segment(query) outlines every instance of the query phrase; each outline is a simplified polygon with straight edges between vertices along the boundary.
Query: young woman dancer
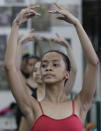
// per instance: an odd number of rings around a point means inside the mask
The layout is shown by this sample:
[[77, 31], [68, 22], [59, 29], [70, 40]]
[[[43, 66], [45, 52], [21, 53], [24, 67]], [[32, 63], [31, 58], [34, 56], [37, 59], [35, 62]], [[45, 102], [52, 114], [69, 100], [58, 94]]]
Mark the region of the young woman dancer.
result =
[[[80, 23], [76, 17], [75, 17], [61, 6], [57, 4], [56, 3], [57, 9], [53, 11], [50, 11], [50, 13], [55, 13], [63, 15], [56, 18], [64, 20], [67, 22], [73, 24], [77, 32], [79, 38], [86, 58], [87, 64], [84, 76], [83, 85], [82, 84], [82, 89], [73, 100], [67, 98], [64, 91], [64, 84], [67, 78], [68, 80], [69, 78], [69, 73], [70, 69], [69, 62], [68, 58], [63, 54], [59, 52], [55, 51], [48, 52], [42, 56], [41, 69], [42, 78], [45, 84], [46, 92], [45, 98], [39, 103], [31, 96], [24, 90], [24, 85], [23, 85], [19, 76], [20, 71], [17, 71], [15, 67], [15, 52], [17, 45], [17, 41], [19, 25], [28, 19], [30, 16], [35, 15], [40, 15], [34, 11], [33, 10], [34, 7], [30, 7], [21, 11], [16, 18], [13, 24], [10, 37], [8, 43], [8, 45], [6, 55], [6, 59], [5, 63], [8, 76], [11, 87], [12, 92], [19, 106], [26, 117], [28, 121], [30, 127], [32, 127], [32, 131], [65, 131], [82, 131], [83, 129], [83, 124], [85, 120], [86, 116], [87, 113], [91, 105], [91, 103], [96, 87], [97, 76], [98, 68], [98, 58], [95, 52], [89, 39]], [[11, 50], [10, 48], [12, 48], [12, 52]]]
[[56, 32], [56, 36], [53, 40], [64, 47], [65, 47], [66, 51], [67, 51], [68, 57], [70, 61], [70, 69], [71, 67], [70, 72], [69, 79], [65, 81], [65, 91], [66, 95], [69, 95], [74, 85], [76, 76], [77, 70], [76, 64], [74, 59], [70, 45], [64, 38], [57, 33]]

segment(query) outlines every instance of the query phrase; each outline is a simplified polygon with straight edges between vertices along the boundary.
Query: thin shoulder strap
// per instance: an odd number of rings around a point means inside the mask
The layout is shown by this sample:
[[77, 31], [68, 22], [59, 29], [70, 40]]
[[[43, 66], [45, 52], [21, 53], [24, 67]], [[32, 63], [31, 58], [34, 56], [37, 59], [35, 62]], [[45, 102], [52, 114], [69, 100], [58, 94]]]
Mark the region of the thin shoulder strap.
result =
[[42, 103], [38, 102], [42, 113], [43, 116], [44, 114], [43, 109], [41, 104]]
[[72, 102], [73, 114], [75, 114], [75, 105], [73, 99]]

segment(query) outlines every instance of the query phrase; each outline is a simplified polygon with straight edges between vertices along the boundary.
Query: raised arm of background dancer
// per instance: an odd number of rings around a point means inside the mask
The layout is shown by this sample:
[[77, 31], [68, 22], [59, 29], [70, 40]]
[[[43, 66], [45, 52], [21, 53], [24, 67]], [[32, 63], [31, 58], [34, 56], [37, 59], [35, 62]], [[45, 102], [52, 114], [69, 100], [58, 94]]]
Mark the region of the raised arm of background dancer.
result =
[[40, 57], [41, 57], [43, 53], [41, 48], [40, 45], [39, 40], [40, 36], [38, 35], [33, 34], [34, 29], [33, 28], [30, 32], [20, 38], [22, 39], [19, 40], [19, 44], [22, 44], [20, 45], [25, 44], [29, 41], [34, 41], [34, 44], [37, 44], [38, 50]]
[[[98, 66], [99, 61], [97, 56], [92, 46], [92, 44], [89, 39], [83, 28], [78, 19], [74, 16], [68, 11], [66, 10], [61, 6], [56, 3], [54, 4], [58, 7], [56, 8], [58, 9], [51, 11], [48, 12], [53, 13], [60, 14], [61, 16], [56, 17], [61, 20], [65, 20], [67, 22], [74, 25], [74, 26], [76, 30], [81, 43], [82, 49], [83, 47], [84, 54], [86, 58], [87, 64], [84, 76], [83, 83], [83, 87], [80, 93], [77, 95], [76, 99], [80, 106], [80, 111], [82, 112], [79, 112], [83, 115], [82, 111], [85, 112], [87, 112], [91, 104], [92, 99], [95, 92], [97, 80]], [[86, 116], [85, 114], [84, 116]]]
[[37, 44], [38, 50], [38, 51], [41, 59], [43, 52], [40, 45], [39, 38], [40, 37], [36, 37], [35, 40], [35, 44]]
[[[17, 44], [18, 36], [18, 32], [20, 24], [26, 21], [31, 17], [36, 15], [40, 15], [38, 13], [34, 11], [35, 8], [40, 6], [31, 6], [33, 7], [26, 8], [21, 11], [17, 16], [13, 23], [11, 31], [8, 42], [6, 53], [5, 61], [5, 65], [7, 72], [10, 85], [11, 90], [21, 110], [28, 118], [30, 115], [34, 117], [33, 114], [32, 107], [32, 99], [30, 95], [29, 96], [27, 92], [25, 91], [27, 90], [24, 90], [23, 84], [19, 76], [19, 73], [16, 68], [16, 62], [15, 64], [16, 56]], [[35, 103], [36, 101], [33, 98], [33, 100]]]
[[22, 54], [22, 48], [21, 39], [23, 37], [21, 37], [19, 38], [18, 39], [17, 45], [16, 56], [15, 63], [17, 71], [18, 71], [20, 77], [23, 84], [23, 87], [26, 89], [24, 90], [28, 89], [25, 87], [26, 83], [26, 80], [23, 76], [21, 72], [21, 68]]
[[[20, 70], [21, 70], [21, 66], [22, 56], [22, 44], [23, 44], [33, 39], [32, 34], [32, 29], [31, 31], [27, 33], [27, 34], [22, 36], [18, 38], [17, 46], [16, 55], [16, 62], [15, 60], [17, 70], [19, 73], [21, 79], [24, 85], [25, 88], [25, 86], [26, 80], [23, 76]], [[27, 89], [26, 87], [25, 89]]]
[[16, 66], [16, 68], [19, 72], [21, 65], [22, 53], [22, 46], [20, 42], [20, 38], [18, 38], [17, 43], [16, 54], [16, 58], [15, 62]]
[[[38, 41], [39, 36], [38, 35], [33, 34], [33, 29], [31, 31], [19, 38], [19, 40], [18, 40], [18, 47], [17, 47], [17, 59], [16, 59], [16, 62], [17, 64], [16, 65], [17, 65], [17, 67], [20, 70], [20, 65], [21, 65], [22, 48], [21, 48], [23, 44], [26, 44], [27, 42], [29, 42], [29, 41]], [[19, 72], [21, 78], [24, 83], [25, 84], [26, 81], [21, 72]], [[38, 49], [39, 49], [39, 54], [40, 54], [40, 56], [42, 56], [42, 51], [41, 51], [41, 47], [38, 46]], [[36, 42], [34, 44], [36, 43], [38, 45], [39, 44], [39, 42]], [[39, 48], [40, 48], [40, 49]], [[28, 89], [28, 88], [27, 89]]]
[[33, 35], [32, 31], [33, 33], [33, 28], [31, 31], [18, 38], [18, 40], [17, 44], [18, 42], [17, 47], [16, 56], [17, 54], [16, 58], [16, 62], [17, 68], [19, 71], [21, 66], [22, 52], [22, 45], [25, 44], [30, 41], [34, 41], [35, 39], [35, 35]]
[[72, 52], [71, 48], [68, 42], [61, 36], [57, 33], [55, 38], [54, 39], [57, 43], [65, 47], [70, 61], [71, 65], [70, 75], [68, 80], [66, 81], [65, 86], [65, 91], [67, 95], [69, 94], [73, 87], [75, 81], [77, 69], [76, 65]]
[[50, 50], [54, 50], [54, 46], [53, 45], [52, 40], [46, 37], [42, 37], [42, 40], [47, 41], [50, 48]]

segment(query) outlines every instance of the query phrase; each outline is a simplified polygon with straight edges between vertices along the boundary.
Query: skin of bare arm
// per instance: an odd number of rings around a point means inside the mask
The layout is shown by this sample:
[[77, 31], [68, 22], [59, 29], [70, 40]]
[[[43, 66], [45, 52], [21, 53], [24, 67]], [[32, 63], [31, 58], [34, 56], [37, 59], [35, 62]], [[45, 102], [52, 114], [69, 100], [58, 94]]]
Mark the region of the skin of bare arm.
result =
[[40, 57], [42, 57], [43, 52], [40, 46], [40, 43], [37, 37], [35, 39], [35, 43], [37, 44], [38, 50]]
[[21, 43], [21, 39], [18, 39], [17, 46], [16, 54], [16, 58], [15, 62], [16, 68], [19, 74], [21, 80], [23, 84], [23, 86], [25, 89], [26, 90], [25, 78], [23, 76], [20, 70], [22, 69], [20, 69], [21, 65], [22, 53]]
[[16, 66], [18, 67], [16, 67], [19, 71], [20, 69], [21, 64], [22, 52], [22, 45], [28, 42], [29, 41], [34, 41], [36, 36], [33, 34], [32, 33], [33, 30], [31, 30], [31, 31], [24, 35], [19, 38], [18, 41], [16, 54], [17, 56], [16, 55], [17, 60], [16, 61]]
[[28, 125], [27, 120], [23, 117], [22, 116], [19, 128], [19, 131], [30, 131], [30, 129]]
[[35, 35], [32, 34], [33, 29], [32, 31], [31, 29], [31, 31], [27, 33], [28, 34], [21, 36], [18, 40], [17, 45], [16, 58], [16, 62], [15, 60], [16, 64], [16, 67], [18, 71], [23, 84], [24, 84], [24, 88], [26, 84], [26, 81], [21, 72], [20, 71], [21, 64], [22, 52], [22, 44], [24, 44], [28, 42], [29, 41], [33, 41], [35, 39]]
[[97, 56], [93, 48], [92, 44], [89, 39], [87, 35], [79, 21], [76, 17], [72, 15], [69, 11], [64, 9], [65, 8], [60, 5], [56, 3], [55, 4], [57, 8], [56, 10], [49, 11], [49, 13], [58, 14], [62, 16], [58, 16], [57, 19], [63, 20], [73, 25], [74, 25], [74, 26], [76, 30], [81, 43], [87, 63], [87, 65], [85, 71], [83, 82], [82, 89], [77, 95], [75, 98], [75, 102], [79, 111], [79, 115], [82, 122], [84, 122], [86, 117], [86, 115], [89, 109], [90, 108], [94, 93], [95, 93], [97, 80], [98, 66], [99, 61]]
[[77, 22], [77, 24], [75, 26], [80, 40], [84, 53], [87, 63], [84, 75], [82, 89], [78, 95], [76, 96], [76, 100], [79, 101], [80, 105], [81, 105], [80, 109], [80, 113], [81, 117], [85, 120], [85, 115], [88, 111], [91, 106], [92, 100], [96, 89], [97, 79], [98, 69], [98, 65], [99, 61], [97, 56], [92, 46], [92, 44], [89, 39], [84, 30], [79, 22]]
[[65, 47], [70, 61], [71, 65], [70, 75], [68, 79], [65, 84], [65, 91], [66, 95], [70, 95], [69, 94], [71, 91], [73, 87], [75, 81], [77, 69], [76, 65], [72, 52], [71, 48], [68, 42], [61, 36], [57, 33], [55, 39], [54, 37], [54, 41], [61, 45]]
[[[19, 129], [18, 131], [30, 131], [30, 125], [29, 127], [28, 122], [26, 118], [27, 117], [22, 117], [20, 122]], [[26, 89], [28, 94], [31, 95], [32, 95], [32, 93], [27, 87]]]
[[41, 48], [40, 45], [39, 40], [40, 36], [33, 34], [34, 29], [32, 29], [29, 33], [20, 38], [19, 43], [20, 45], [23, 44], [27, 43], [29, 41], [35, 41], [36, 45], [37, 44], [40, 57], [41, 57], [43, 53]]
[[5, 66], [9, 81], [11, 90], [21, 110], [26, 117], [29, 123], [30, 127], [32, 126], [34, 119], [34, 109], [35, 109], [33, 105], [35, 105], [36, 108], [38, 104], [37, 104], [36, 100], [31, 97], [28, 93], [26, 89], [25, 91], [24, 84], [20, 78], [20, 74], [21, 72], [16, 67], [16, 61], [15, 63], [16, 57], [17, 43], [18, 37], [18, 33], [20, 24], [21, 24], [26, 21], [31, 17], [36, 15], [40, 16], [39, 15], [36, 11], [33, 10], [37, 7], [40, 7], [38, 6], [31, 6], [33, 7], [26, 8], [21, 11], [17, 16], [13, 23], [11, 31], [8, 42], [6, 53], [5, 62]]
[[54, 47], [52, 43], [51, 39], [48, 39], [48, 44], [50, 48], [50, 50], [54, 50]]

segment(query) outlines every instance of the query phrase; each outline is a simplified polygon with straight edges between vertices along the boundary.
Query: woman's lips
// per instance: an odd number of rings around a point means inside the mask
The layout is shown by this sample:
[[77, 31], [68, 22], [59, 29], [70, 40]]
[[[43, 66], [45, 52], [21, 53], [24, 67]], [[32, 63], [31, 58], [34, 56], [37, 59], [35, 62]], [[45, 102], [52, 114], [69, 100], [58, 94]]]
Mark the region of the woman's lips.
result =
[[45, 74], [44, 77], [49, 78], [54, 77], [56, 75], [50, 74]]

